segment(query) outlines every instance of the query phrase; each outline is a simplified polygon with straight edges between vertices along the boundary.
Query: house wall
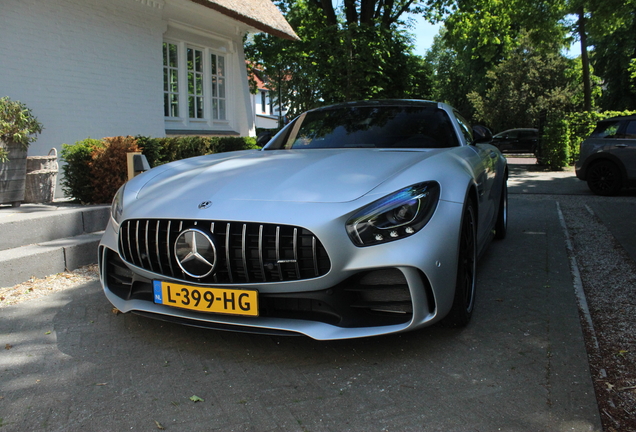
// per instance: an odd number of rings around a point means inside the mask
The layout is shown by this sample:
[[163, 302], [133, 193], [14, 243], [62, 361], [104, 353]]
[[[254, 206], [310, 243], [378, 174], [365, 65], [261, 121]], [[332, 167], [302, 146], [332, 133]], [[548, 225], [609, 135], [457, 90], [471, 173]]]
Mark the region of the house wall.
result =
[[[230, 119], [225, 126], [243, 136], [254, 135], [254, 124], [241, 38], [249, 28], [212, 10], [185, 0], [0, 0], [0, 94], [25, 103], [44, 126], [43, 132], [29, 149], [29, 156], [46, 155], [53, 146], [60, 152], [63, 143], [72, 144], [81, 139], [123, 135], [165, 136], [166, 128], [163, 105], [162, 46], [165, 32], [175, 23], [198, 34], [218, 33], [225, 39], [232, 68], [231, 107]], [[56, 196], [62, 196], [62, 191], [58, 184]]]
[[139, 134], [157, 136], [164, 135], [162, 87], [162, 35], [166, 27], [159, 4], [131, 0], [3, 0], [0, 6], [0, 93], [25, 103], [44, 126], [43, 132], [29, 150], [29, 155], [45, 155], [53, 146], [60, 150], [62, 142], [70, 144], [87, 137], [100, 138], [107, 136]]

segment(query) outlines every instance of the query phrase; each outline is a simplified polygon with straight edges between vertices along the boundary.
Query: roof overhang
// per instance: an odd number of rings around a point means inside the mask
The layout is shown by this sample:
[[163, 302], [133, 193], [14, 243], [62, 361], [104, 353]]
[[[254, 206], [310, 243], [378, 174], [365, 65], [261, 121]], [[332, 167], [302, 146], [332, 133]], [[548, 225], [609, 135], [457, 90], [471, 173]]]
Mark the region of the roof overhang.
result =
[[214, 10], [235, 20], [246, 24], [256, 29], [281, 38], [291, 40], [300, 40], [293, 29], [282, 14], [270, 0], [190, 0], [193, 2]]

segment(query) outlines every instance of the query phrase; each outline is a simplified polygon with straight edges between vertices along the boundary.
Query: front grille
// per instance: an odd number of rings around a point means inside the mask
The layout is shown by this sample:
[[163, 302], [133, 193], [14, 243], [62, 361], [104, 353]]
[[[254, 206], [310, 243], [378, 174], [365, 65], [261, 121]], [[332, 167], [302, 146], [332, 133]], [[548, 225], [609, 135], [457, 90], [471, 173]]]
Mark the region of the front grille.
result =
[[[151, 219], [125, 220], [121, 225], [119, 237], [119, 250], [124, 261], [154, 273], [189, 282], [229, 284], [291, 281], [315, 278], [325, 275], [330, 269], [331, 265], [326, 250], [314, 234], [303, 228], [285, 225], [215, 221]], [[188, 228], [196, 228], [205, 232], [213, 239], [216, 248], [217, 262], [214, 272], [207, 276], [199, 278], [188, 275], [180, 268], [174, 253], [174, 245], [180, 233]]]

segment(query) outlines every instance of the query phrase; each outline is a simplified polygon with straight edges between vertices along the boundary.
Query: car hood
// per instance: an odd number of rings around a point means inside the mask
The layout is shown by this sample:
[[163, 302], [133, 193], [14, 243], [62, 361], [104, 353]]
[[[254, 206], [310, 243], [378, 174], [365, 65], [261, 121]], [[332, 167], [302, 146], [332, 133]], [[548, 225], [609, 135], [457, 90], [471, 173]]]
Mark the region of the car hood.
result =
[[376, 149], [320, 150], [308, 150], [252, 151], [212, 155], [188, 159], [161, 167], [156, 173], [152, 170], [140, 177], [138, 182], [134, 179], [133, 190], [137, 185], [137, 198], [145, 200], [176, 201], [195, 199], [199, 202], [205, 201], [244, 200], [259, 201], [336, 203], [352, 201], [368, 193], [386, 180], [419, 162], [436, 154], [440, 150], [400, 151]]

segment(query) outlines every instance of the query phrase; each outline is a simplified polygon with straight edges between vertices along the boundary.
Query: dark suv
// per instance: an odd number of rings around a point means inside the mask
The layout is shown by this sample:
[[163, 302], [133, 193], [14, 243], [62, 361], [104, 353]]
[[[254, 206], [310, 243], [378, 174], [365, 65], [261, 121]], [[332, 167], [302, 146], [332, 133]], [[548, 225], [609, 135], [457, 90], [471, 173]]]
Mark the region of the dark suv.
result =
[[591, 191], [599, 195], [616, 195], [623, 187], [636, 186], [636, 116], [624, 116], [599, 121], [594, 132], [581, 144], [579, 158], [575, 166], [577, 178], [586, 181]]
[[512, 129], [501, 132], [493, 136], [491, 144], [495, 146], [503, 153], [536, 153], [538, 142], [538, 129], [523, 128], [521, 129]]

